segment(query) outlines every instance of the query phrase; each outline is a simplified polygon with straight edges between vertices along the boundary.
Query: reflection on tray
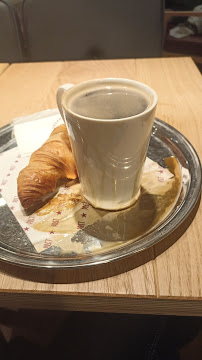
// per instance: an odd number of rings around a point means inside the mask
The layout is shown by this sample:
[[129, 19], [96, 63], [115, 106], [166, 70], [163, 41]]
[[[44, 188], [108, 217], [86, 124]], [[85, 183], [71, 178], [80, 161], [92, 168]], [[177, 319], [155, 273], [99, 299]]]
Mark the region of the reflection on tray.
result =
[[173, 156], [164, 161], [169, 170], [174, 176], [169, 178], [165, 181], [159, 181], [159, 177], [157, 171], [144, 172], [142, 180], [142, 188], [140, 197], [134, 205], [127, 209], [114, 212], [96, 209], [89, 205], [81, 195], [80, 184], [75, 184], [70, 187], [70, 194], [60, 193], [51, 200], [43, 207], [35, 213], [35, 220], [33, 226], [36, 230], [50, 234], [49, 238], [37, 243], [35, 246], [38, 252], [44, 251], [44, 244], [47, 244], [47, 248], [53, 246], [59, 248], [62, 253], [68, 253], [76, 256], [91, 253], [104, 252], [116, 247], [124, 246], [127, 242], [136, 240], [158, 226], [171, 212], [178, 198], [181, 188], [181, 173], [179, 163]]

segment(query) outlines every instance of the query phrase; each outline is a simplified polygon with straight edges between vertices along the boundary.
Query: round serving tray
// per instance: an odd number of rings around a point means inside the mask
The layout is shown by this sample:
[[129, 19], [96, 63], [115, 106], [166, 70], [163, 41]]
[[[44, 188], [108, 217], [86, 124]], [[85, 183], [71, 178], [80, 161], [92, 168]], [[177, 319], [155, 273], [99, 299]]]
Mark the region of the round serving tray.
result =
[[[38, 269], [42, 268], [47, 269], [81, 269], [104, 264], [127, 257], [146, 249], [154, 245], [174, 231], [186, 218], [193, 208], [199, 197], [201, 189], [201, 168], [199, 159], [197, 154], [190, 142], [178, 131], [174, 128], [161, 120], [155, 119], [153, 127], [151, 139], [148, 152], [148, 156], [153, 160], [163, 165], [163, 159], [174, 155], [178, 160], [182, 169], [182, 188], [177, 201], [171, 213], [154, 229], [137, 239], [132, 240], [121, 246], [104, 252], [87, 254], [76, 256], [71, 256], [67, 254], [61, 255], [57, 255], [57, 251], [51, 250], [38, 254], [17, 221], [2, 197], [0, 197], [0, 231], [3, 235], [3, 241], [0, 237], [0, 259], [9, 263]], [[0, 129], [0, 153], [17, 146], [15, 138], [13, 134], [13, 125], [10, 124]]]

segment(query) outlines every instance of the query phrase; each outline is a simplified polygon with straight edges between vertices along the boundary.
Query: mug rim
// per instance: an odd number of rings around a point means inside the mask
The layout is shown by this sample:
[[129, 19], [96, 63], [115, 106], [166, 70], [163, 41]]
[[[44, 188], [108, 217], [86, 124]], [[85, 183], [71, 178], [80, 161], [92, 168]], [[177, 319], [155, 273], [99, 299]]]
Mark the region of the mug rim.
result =
[[[146, 84], [132, 79], [122, 78], [95, 78], [97, 79], [93, 79], [84, 81], [72, 86], [70, 89], [66, 90], [62, 96], [61, 102], [62, 106], [66, 112], [74, 117], [85, 120], [97, 122], [118, 122], [126, 120], [132, 120], [136, 118], [139, 118], [152, 111], [156, 106], [158, 102], [158, 96], [156, 92], [156, 91]], [[72, 92], [74, 93], [77, 89], [81, 89], [79, 90], [86, 89], [84, 88], [88, 85], [99, 84], [104, 84], [107, 83], [120, 84], [122, 83], [126, 85], [136, 85], [136, 89], [138, 87], [137, 86], [141, 89], [145, 90], [146, 94], [153, 95], [153, 100], [150, 106], [147, 108], [142, 112], [138, 114], [126, 117], [120, 118], [108, 118], [110, 119], [102, 118], [94, 118], [81, 115], [69, 109], [65, 106], [64, 99], [67, 95], [67, 94], [71, 96]]]

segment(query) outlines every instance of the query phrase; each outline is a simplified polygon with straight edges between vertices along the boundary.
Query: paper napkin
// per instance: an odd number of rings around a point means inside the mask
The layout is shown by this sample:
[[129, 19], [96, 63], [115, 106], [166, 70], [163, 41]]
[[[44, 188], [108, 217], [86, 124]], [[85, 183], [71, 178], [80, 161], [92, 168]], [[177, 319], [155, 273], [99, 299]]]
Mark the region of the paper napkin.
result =
[[[76, 216], [72, 215], [73, 219], [70, 227], [66, 229], [66, 233], [61, 235], [62, 228], [67, 227], [64, 215], [67, 209], [61, 210], [57, 209], [49, 213], [40, 214], [35, 213], [30, 215], [26, 215], [21, 206], [17, 193], [17, 178], [20, 170], [28, 164], [31, 153], [44, 143], [53, 129], [63, 122], [59, 114], [58, 110], [48, 110], [43, 112], [26, 117], [21, 118], [14, 121], [14, 131], [18, 146], [15, 148], [0, 154], [0, 166], [2, 170], [0, 174], [0, 192], [23, 229], [38, 252], [41, 252], [54, 245], [66, 252], [72, 252], [74, 253], [81, 252], [87, 253], [93, 249], [98, 249], [103, 247], [96, 237], [91, 236], [91, 242], [82, 244], [78, 241], [72, 241], [72, 239], [77, 232], [84, 230], [86, 226], [95, 222], [106, 215], [94, 209], [83, 199], [77, 204], [73, 212], [77, 211]], [[153, 188], [155, 195], [158, 188], [164, 186], [166, 190], [166, 184], [173, 178], [173, 174], [167, 169], [147, 158], [145, 164], [143, 173], [144, 177], [153, 180], [147, 185], [151, 194]], [[78, 186], [68, 186], [68, 183], [59, 189], [58, 195], [64, 198], [76, 190], [78, 193]], [[44, 221], [47, 221], [47, 230], [43, 230], [43, 226], [39, 224]], [[115, 231], [112, 235], [114, 239], [119, 240], [118, 235]], [[106, 219], [111, 217], [112, 212], [107, 215]], [[111, 227], [107, 225], [106, 232]]]

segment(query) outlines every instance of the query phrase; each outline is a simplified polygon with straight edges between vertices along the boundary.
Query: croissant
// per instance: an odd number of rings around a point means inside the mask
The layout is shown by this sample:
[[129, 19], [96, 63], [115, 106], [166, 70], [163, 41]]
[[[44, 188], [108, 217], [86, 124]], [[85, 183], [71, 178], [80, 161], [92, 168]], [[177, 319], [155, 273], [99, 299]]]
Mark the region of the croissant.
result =
[[17, 181], [18, 195], [22, 206], [27, 209], [41, 199], [42, 196], [55, 190], [58, 182], [61, 178], [76, 179], [77, 177], [77, 170], [72, 152], [68, 133], [65, 125], [60, 125], [54, 129], [45, 143], [37, 150], [32, 154], [28, 165], [19, 173]]

